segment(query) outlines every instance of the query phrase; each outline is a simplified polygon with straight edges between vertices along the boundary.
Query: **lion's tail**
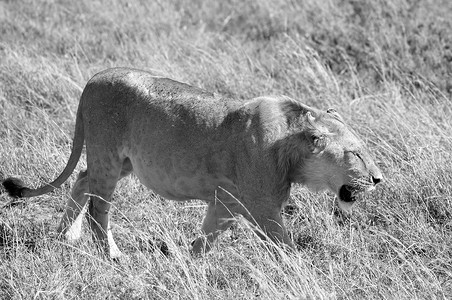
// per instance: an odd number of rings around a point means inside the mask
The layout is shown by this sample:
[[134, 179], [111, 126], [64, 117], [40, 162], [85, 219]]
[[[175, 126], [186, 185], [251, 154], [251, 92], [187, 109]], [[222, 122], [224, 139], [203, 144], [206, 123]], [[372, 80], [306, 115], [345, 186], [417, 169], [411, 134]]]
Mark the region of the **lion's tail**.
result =
[[72, 173], [78, 162], [83, 148], [84, 140], [84, 128], [81, 110], [82, 104], [80, 103], [77, 113], [76, 120], [75, 131], [72, 149], [67, 165], [61, 174], [52, 182], [35, 189], [26, 187], [23, 182], [19, 179], [11, 177], [6, 179], [2, 182], [4, 188], [11, 197], [18, 198], [25, 198], [37, 196], [48, 193], [61, 186], [68, 178]]

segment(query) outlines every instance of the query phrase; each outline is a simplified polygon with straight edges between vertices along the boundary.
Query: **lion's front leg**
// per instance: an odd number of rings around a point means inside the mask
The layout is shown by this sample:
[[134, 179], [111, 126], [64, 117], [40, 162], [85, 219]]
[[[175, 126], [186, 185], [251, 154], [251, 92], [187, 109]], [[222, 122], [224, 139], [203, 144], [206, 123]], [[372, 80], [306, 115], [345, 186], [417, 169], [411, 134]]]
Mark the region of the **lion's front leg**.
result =
[[192, 251], [194, 255], [198, 255], [203, 254], [209, 251], [217, 237], [224, 231], [231, 227], [236, 221], [236, 215], [241, 212], [241, 206], [238, 202], [232, 203], [226, 203], [218, 200], [208, 204], [206, 215], [203, 221], [202, 228], [203, 235], [192, 242], [193, 247]]
[[261, 239], [265, 240], [269, 239], [278, 245], [287, 246], [293, 249], [295, 248], [293, 242], [288, 233], [283, 221], [281, 214], [281, 209], [278, 207], [273, 207], [269, 208], [264, 206], [255, 206], [251, 209], [244, 216], [251, 224], [255, 226], [255, 232]]

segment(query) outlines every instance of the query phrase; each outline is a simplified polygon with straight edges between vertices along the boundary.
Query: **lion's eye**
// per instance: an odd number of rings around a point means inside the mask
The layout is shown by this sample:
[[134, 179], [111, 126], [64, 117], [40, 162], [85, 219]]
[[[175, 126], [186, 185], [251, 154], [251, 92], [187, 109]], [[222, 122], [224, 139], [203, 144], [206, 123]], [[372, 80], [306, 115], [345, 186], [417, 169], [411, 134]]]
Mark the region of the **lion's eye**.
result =
[[354, 153], [357, 158], [365, 165], [366, 165], [366, 164], [361, 154], [357, 152]]
[[356, 157], [360, 160], [363, 161], [363, 159], [360, 153], [355, 151], [344, 151], [347, 153], [352, 155]]

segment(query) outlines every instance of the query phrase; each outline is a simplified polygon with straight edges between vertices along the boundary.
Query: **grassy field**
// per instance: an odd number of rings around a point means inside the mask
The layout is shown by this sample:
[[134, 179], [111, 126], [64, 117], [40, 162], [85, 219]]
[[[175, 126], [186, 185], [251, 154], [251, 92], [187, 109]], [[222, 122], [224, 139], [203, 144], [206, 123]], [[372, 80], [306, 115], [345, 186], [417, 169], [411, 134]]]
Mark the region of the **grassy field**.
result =
[[[182, 203], [167, 201], [147, 190], [132, 176], [121, 181], [114, 196], [113, 229], [118, 245], [125, 255], [120, 264], [112, 263], [98, 255], [86, 227], [81, 241], [72, 246], [56, 238], [55, 230], [76, 175], [55, 193], [27, 200], [27, 204], [0, 210], [0, 299], [452, 299], [452, 2], [448, 0], [377, 0], [342, 0], [320, 1], [309, 0], [215, 1], [70, 0], [12, 1], [2, 0], [0, 4], [0, 172], [7, 176], [19, 176], [34, 187], [54, 179], [63, 169], [70, 152], [78, 99], [87, 80], [98, 71], [115, 66], [125, 66], [144, 69], [232, 97], [245, 100], [262, 95], [283, 94], [318, 108], [335, 107], [366, 142], [384, 174], [385, 182], [358, 204], [350, 216], [337, 213], [333, 195], [312, 193], [301, 187], [294, 187], [291, 200], [294, 213], [287, 215], [286, 222], [299, 248], [297, 254], [273, 256], [243, 222], [222, 236], [213, 251], [201, 259], [189, 255], [189, 243], [198, 235], [205, 205], [197, 201]], [[161, 239], [169, 246], [170, 256], [163, 255], [155, 246]], [[0, 194], [0, 204], [9, 200], [5, 194]], [[84, 168], [84, 158], [76, 170]]]

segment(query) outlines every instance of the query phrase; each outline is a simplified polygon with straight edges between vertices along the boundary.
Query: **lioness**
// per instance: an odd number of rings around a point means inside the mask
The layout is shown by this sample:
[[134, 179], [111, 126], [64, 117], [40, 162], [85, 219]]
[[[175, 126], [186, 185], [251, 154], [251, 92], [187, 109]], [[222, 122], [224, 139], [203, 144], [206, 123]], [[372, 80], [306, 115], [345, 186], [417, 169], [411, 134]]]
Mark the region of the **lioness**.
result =
[[294, 247], [281, 219], [281, 209], [288, 199], [292, 183], [299, 183], [315, 190], [329, 189], [336, 194], [343, 209], [348, 209], [356, 199], [356, 193], [374, 188], [382, 179], [382, 174], [371, 158], [363, 142], [344, 122], [338, 113], [332, 109], [320, 111], [287, 97], [261, 97], [245, 102], [225, 98], [174, 80], [154, 76], [145, 71], [123, 68], [114, 68], [98, 73], [88, 82], [82, 94], [77, 113], [72, 152], [67, 165], [59, 177], [52, 182], [36, 189], [26, 188], [18, 179], [8, 178], [2, 184], [12, 197], [31, 197], [48, 193], [66, 181], [78, 163], [84, 145], [86, 141], [87, 170], [80, 172], [58, 229], [60, 233], [70, 240], [80, 237], [82, 216], [88, 206], [88, 219], [94, 238], [109, 256], [114, 258], [120, 255], [109, 226], [110, 201], [117, 181], [133, 172], [144, 185], [166, 198], [176, 200], [200, 199], [207, 201], [208, 207], [202, 226], [203, 235], [194, 241], [192, 251], [197, 254], [206, 252], [220, 233], [232, 225], [237, 215], [242, 215], [272, 240]]

